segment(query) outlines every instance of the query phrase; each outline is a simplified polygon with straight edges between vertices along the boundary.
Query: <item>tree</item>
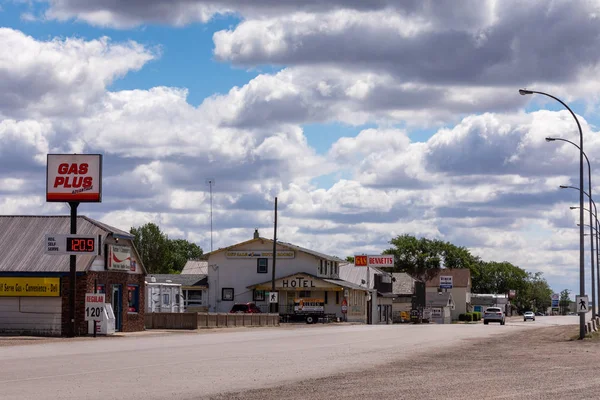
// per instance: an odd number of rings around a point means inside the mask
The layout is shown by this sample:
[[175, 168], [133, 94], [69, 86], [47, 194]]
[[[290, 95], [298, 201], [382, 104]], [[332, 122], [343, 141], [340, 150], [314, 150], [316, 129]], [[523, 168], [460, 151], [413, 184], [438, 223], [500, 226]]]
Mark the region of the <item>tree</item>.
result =
[[508, 262], [488, 262], [480, 261], [478, 264], [478, 274], [472, 277], [472, 292], [477, 293], [508, 294], [510, 290], [515, 290], [523, 295], [528, 276], [526, 271]]
[[559, 302], [560, 310], [561, 315], [566, 315], [569, 309], [570, 304], [571, 302], [570, 298], [570, 294], [571, 294], [569, 289], [564, 289], [564, 290], [560, 292], [560, 298]]
[[130, 232], [134, 237], [134, 243], [137, 250], [148, 273], [155, 274], [168, 273], [169, 269], [168, 258], [169, 260], [169, 241], [167, 235], [161, 232], [160, 228], [155, 223], [148, 223], [138, 228], [131, 228]]
[[170, 273], [180, 273], [188, 260], [197, 260], [201, 258], [203, 254], [202, 249], [196, 244], [183, 239], [177, 239], [173, 240], [169, 240], [169, 260], [168, 265], [170, 269]]
[[354, 257], [352, 256], [347, 256], [346, 259], [346, 261], [350, 263], [354, 263]]
[[134, 237], [134, 243], [145, 267], [150, 274], [157, 274], [180, 273], [188, 260], [193, 259], [200, 259], [203, 255], [203, 251], [199, 246], [184, 239], [177, 239], [173, 240], [169, 239], [167, 235], [161, 232], [160, 228], [155, 223], [149, 223], [137, 228], [131, 228], [130, 232]]

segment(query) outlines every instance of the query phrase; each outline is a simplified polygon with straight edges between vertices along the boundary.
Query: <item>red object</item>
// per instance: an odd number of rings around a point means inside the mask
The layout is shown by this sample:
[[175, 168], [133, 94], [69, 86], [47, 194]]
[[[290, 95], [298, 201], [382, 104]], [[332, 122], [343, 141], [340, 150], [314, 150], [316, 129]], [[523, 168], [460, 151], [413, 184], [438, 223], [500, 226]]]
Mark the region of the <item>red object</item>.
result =
[[261, 313], [262, 311], [253, 303], [242, 303], [240, 304], [235, 304], [230, 311], [230, 313]]

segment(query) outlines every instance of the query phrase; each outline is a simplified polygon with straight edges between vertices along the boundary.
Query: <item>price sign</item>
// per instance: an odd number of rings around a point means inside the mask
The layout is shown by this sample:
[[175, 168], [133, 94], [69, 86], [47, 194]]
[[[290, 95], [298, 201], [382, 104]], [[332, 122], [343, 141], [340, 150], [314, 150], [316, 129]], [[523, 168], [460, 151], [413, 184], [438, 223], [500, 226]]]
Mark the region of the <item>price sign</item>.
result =
[[85, 295], [85, 321], [101, 321], [104, 317], [105, 298], [105, 294], [101, 293], [89, 293]]
[[54, 255], [77, 254], [99, 254], [98, 238], [92, 235], [60, 234], [50, 234], [46, 236], [46, 243], [45, 253]]

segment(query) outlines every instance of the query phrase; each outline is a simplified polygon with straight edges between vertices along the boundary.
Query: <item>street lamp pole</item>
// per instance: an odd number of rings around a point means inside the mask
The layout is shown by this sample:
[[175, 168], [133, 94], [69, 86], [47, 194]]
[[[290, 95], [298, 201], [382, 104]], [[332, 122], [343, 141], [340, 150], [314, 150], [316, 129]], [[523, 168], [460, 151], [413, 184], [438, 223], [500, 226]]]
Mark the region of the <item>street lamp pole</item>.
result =
[[[584, 221], [583, 186], [584, 188], [583, 177], [584, 172], [583, 163], [583, 135], [581, 126], [575, 114], [568, 105], [558, 98], [547, 93], [523, 89], [519, 89], [520, 95], [540, 94], [551, 98], [561, 103], [571, 114], [575, 120], [579, 131], [580, 137], [580, 182], [579, 186], [581, 190], [580, 191], [580, 258], [580, 296], [585, 296], [585, 281], [584, 258], [584, 226], [583, 228]], [[579, 313], [580, 321], [580, 330], [579, 339], [584, 339], [585, 335], [585, 313]]]
[[[596, 241], [596, 280], [594, 283], [593, 270], [592, 271], [592, 286], [597, 284], [597, 291], [599, 298], [600, 296], [600, 236], [600, 222], [598, 219], [597, 209], [595, 201], [591, 200], [592, 204], [594, 207], [593, 217], [595, 218], [596, 234], [594, 235], [590, 232], [590, 236], [594, 236]], [[573, 206], [569, 208], [572, 210], [579, 208]], [[589, 211], [590, 213], [592, 211], [584, 208], [585, 211]], [[598, 306], [600, 309], [600, 299]], [[597, 316], [593, 312], [594, 317]]]
[[[581, 154], [584, 156], [588, 166], [588, 181], [589, 217], [590, 239], [591, 273], [592, 305], [592, 315], [595, 316], [596, 314], [596, 296], [594, 254], [594, 239], [592, 235], [593, 224], [592, 217], [592, 195], [591, 172], [591, 165], [587, 156], [580, 148], [577, 144], [569, 140], [560, 138], [547, 137], [545, 140], [548, 142], [561, 141], [566, 142], [574, 146], [579, 149]], [[598, 259], [596, 256], [596, 260], [598, 263]], [[600, 295], [600, 290], [597, 294]]]

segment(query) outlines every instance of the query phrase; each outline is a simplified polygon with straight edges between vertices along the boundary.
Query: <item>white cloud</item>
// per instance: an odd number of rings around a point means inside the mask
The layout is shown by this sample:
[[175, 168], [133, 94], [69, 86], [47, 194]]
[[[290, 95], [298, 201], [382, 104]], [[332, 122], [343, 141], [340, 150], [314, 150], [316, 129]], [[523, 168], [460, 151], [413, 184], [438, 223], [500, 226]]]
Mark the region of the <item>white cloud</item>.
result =
[[135, 42], [114, 44], [106, 37], [90, 41], [74, 38], [62, 39], [58, 38], [48, 41], [39, 41], [18, 31], [8, 28], [0, 28], [0, 90], [3, 94], [0, 103], [0, 116], [17, 118], [56, 115], [71, 115], [85, 112], [87, 106], [103, 96], [106, 88], [114, 79], [120, 77], [133, 70], [137, 70], [157, 55]]

